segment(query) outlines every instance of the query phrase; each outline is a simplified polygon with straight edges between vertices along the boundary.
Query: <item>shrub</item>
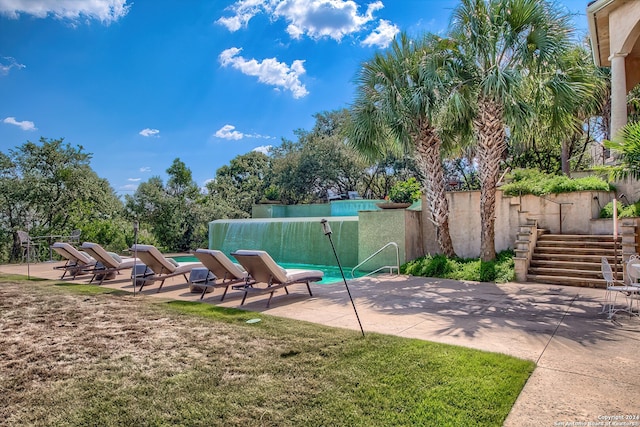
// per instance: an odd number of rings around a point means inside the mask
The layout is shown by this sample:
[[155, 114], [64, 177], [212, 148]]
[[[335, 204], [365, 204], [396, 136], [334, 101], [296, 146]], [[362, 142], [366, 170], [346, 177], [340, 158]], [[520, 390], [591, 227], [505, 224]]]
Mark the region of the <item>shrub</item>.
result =
[[496, 269], [495, 262], [491, 261], [485, 262], [481, 261], [480, 264], [479, 281], [484, 282], [491, 282], [495, 280], [496, 276]]
[[509, 178], [513, 181], [500, 187], [505, 194], [513, 196], [529, 194], [540, 196], [550, 194], [555, 194], [588, 190], [609, 191], [613, 188], [601, 178], [596, 176], [592, 176], [576, 179], [572, 179], [563, 175], [553, 175], [544, 173], [536, 170], [524, 169], [519, 169], [512, 172]]
[[389, 193], [389, 198], [392, 202], [399, 203], [412, 203], [420, 199], [421, 195], [420, 185], [415, 178], [412, 177], [405, 181], [400, 181], [393, 185]]
[[[640, 217], [640, 201], [634, 204], [624, 205], [618, 204], [618, 218], [625, 218]], [[613, 202], [610, 202], [601, 209], [599, 217], [602, 218], [613, 218]]]
[[274, 185], [270, 185], [265, 191], [265, 198], [270, 201], [276, 201], [280, 200], [280, 192], [279, 188]]
[[401, 268], [401, 273], [415, 276], [432, 277], [437, 277], [458, 280], [466, 280], [482, 282], [491, 282], [502, 283], [512, 281], [515, 277], [513, 260], [514, 252], [509, 249], [498, 254], [495, 261], [487, 262], [482, 262], [478, 259], [473, 259], [447, 258], [443, 255], [438, 255], [422, 257], [404, 264]]

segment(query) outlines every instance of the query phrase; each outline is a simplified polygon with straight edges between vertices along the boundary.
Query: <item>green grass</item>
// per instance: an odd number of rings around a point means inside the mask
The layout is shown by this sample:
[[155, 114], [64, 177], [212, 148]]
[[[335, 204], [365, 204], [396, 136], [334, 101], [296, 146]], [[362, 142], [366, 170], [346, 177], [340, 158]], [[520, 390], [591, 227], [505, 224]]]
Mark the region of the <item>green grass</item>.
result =
[[413, 260], [401, 266], [400, 270], [402, 274], [409, 274], [414, 276], [435, 277], [459, 280], [467, 280], [471, 281], [505, 283], [513, 280], [515, 276], [514, 270], [513, 251], [507, 250], [498, 254], [495, 261], [485, 262], [481, 262], [480, 259], [474, 259], [448, 258], [443, 255], [430, 255]]
[[[30, 286], [38, 301], [51, 311], [50, 316], [58, 316], [55, 306], [60, 305], [60, 317], [68, 319], [86, 303], [88, 311], [106, 311], [104, 305], [129, 312], [134, 323], [113, 332], [108, 348], [121, 348], [132, 340], [147, 339], [137, 346], [144, 353], [128, 355], [103, 349], [93, 359], [39, 385], [37, 392], [23, 396], [24, 384], [0, 384], [5, 393], [0, 401], [6, 409], [27, 424], [54, 425], [167, 425], [369, 426], [376, 425], [501, 426], [534, 367], [534, 363], [503, 355], [413, 339], [370, 333], [363, 339], [359, 332], [333, 328], [256, 313], [191, 302], [153, 302], [148, 298], [134, 298], [129, 295], [96, 293], [87, 299], [84, 287], [21, 283], [20, 287]], [[175, 333], [157, 341], [150, 339], [151, 332], [162, 334], [162, 326]], [[0, 372], [0, 376], [15, 382], [22, 376], [14, 372]], [[252, 318], [261, 318], [260, 323], [246, 324]], [[49, 360], [33, 361], [46, 367]], [[6, 282], [0, 278], [0, 297], [4, 286]], [[140, 337], [133, 333], [136, 327], [142, 330]]]

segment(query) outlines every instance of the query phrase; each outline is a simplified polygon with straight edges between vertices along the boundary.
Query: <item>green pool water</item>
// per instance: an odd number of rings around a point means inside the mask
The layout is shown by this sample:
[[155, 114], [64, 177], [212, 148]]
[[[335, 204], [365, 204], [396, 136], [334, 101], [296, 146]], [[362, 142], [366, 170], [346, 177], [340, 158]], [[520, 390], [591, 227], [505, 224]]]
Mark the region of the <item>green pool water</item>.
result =
[[[321, 270], [324, 274], [323, 280], [315, 283], [324, 284], [330, 284], [343, 281], [339, 268], [335, 266], [320, 265], [308, 264], [279, 263], [277, 264], [286, 269], [304, 269]], [[198, 258], [191, 256], [178, 256], [172, 258], [178, 262], [199, 262]], [[352, 267], [343, 267], [344, 273], [347, 280], [351, 279], [351, 271]], [[363, 275], [356, 272], [356, 277], [359, 277]]]

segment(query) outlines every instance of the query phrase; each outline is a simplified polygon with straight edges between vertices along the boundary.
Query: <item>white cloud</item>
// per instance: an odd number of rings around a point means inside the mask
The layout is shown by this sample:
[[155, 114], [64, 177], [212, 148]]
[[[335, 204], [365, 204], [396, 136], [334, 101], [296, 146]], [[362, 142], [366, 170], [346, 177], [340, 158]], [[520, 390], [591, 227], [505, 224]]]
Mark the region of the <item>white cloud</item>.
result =
[[382, 48], [386, 48], [391, 42], [396, 35], [400, 32], [399, 28], [395, 25], [386, 20], [380, 20], [377, 28], [363, 40], [361, 44], [364, 46], [376, 46]]
[[156, 129], [145, 128], [139, 132], [139, 134], [145, 137], [159, 137], [159, 135], [160, 131]]
[[32, 131], [37, 129], [32, 121], [16, 121], [15, 117], [6, 117], [3, 121], [4, 123], [14, 125], [19, 127], [23, 130], [28, 131]]
[[215, 132], [214, 136], [218, 138], [226, 139], [231, 140], [239, 140], [245, 138], [270, 139], [275, 139], [275, 137], [267, 136], [259, 134], [248, 134], [240, 132], [236, 130], [235, 126], [227, 124]]
[[270, 150], [272, 147], [272, 145], [263, 145], [265, 146], [260, 146], [253, 149], [252, 151], [259, 152], [264, 153], [262, 154], [268, 155]]
[[137, 182], [141, 180], [141, 178], [128, 178], [127, 180], [131, 182]]
[[273, 16], [284, 18], [289, 24], [287, 31], [295, 40], [305, 34], [314, 39], [327, 37], [340, 41], [343, 36], [359, 31], [367, 23], [374, 19], [372, 14], [377, 10], [383, 8], [383, 4], [380, 0], [369, 4], [364, 15], [358, 15], [358, 4], [353, 0], [285, 0], [278, 3], [273, 12]]
[[41, 18], [52, 16], [58, 19], [78, 20], [79, 18], [96, 19], [107, 24], [114, 22], [126, 15], [130, 7], [127, 3], [127, 0], [0, 0], [0, 13], [15, 19], [21, 14], [26, 14]]
[[233, 16], [220, 18], [217, 22], [225, 26], [231, 31], [236, 31], [242, 28], [246, 28], [251, 18], [260, 13], [268, 13], [273, 20], [284, 19], [288, 24], [287, 31], [292, 38], [296, 39], [306, 34], [313, 39], [328, 37], [339, 41], [346, 35], [360, 31], [364, 25], [373, 20], [374, 12], [384, 7], [382, 1], [376, 1], [368, 5], [366, 11], [362, 16], [358, 12], [358, 4], [352, 0], [239, 0], [227, 9], [233, 12]]
[[235, 126], [227, 124], [215, 132], [214, 136], [218, 138], [226, 139], [231, 140], [239, 140], [243, 138], [244, 134], [240, 132], [235, 130]]
[[121, 191], [134, 191], [138, 188], [138, 184], [127, 184], [122, 186], [118, 189]]
[[258, 77], [259, 82], [271, 85], [279, 88], [283, 88], [292, 92], [294, 98], [301, 98], [305, 96], [309, 93], [306, 88], [300, 81], [299, 77], [306, 73], [303, 60], [294, 60], [290, 67], [286, 63], [278, 62], [276, 58], [271, 58], [265, 59], [259, 62], [255, 59], [247, 59], [237, 55], [241, 52], [240, 48], [233, 47], [223, 51], [219, 56], [219, 60], [224, 67], [231, 65], [235, 69], [239, 70], [246, 75]]
[[227, 27], [229, 31], [235, 32], [241, 28], [246, 28], [250, 19], [257, 14], [267, 9], [267, 1], [263, 0], [240, 0], [226, 9], [233, 11], [235, 16], [227, 17], [223, 17], [215, 21]]
[[3, 57], [0, 61], [0, 76], [8, 75], [11, 69], [14, 68], [21, 69], [26, 67], [26, 66], [17, 62], [14, 58], [10, 57]]
[[144, 173], [152, 171], [150, 167], [141, 167], [139, 170], [139, 171]]

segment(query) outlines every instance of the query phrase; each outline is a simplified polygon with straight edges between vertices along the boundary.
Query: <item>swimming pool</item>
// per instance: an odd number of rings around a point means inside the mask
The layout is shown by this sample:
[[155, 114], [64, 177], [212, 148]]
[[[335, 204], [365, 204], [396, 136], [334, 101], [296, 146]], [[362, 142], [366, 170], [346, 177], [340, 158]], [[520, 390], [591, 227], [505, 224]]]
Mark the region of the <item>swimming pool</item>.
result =
[[[315, 283], [322, 284], [330, 284], [344, 281], [343, 280], [339, 268], [335, 266], [305, 264], [279, 263], [277, 264], [286, 269], [310, 269], [323, 271], [324, 275], [323, 280]], [[191, 256], [174, 256], [173, 259], [178, 262], [199, 262], [198, 258]], [[344, 273], [347, 280], [351, 279], [351, 271], [352, 267], [343, 267]], [[356, 274], [356, 277], [360, 277], [364, 273]]]

